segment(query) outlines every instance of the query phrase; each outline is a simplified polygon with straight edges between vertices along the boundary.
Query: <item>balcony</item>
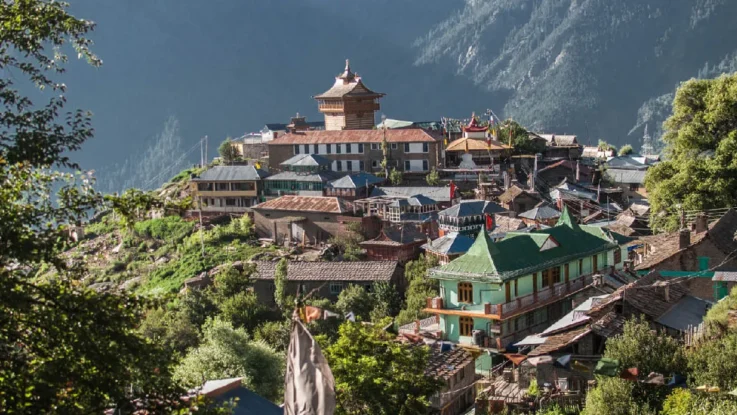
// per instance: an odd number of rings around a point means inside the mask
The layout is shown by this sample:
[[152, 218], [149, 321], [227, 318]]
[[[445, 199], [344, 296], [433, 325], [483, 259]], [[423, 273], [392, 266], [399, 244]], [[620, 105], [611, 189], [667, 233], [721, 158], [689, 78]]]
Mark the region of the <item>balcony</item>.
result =
[[448, 309], [444, 307], [443, 299], [439, 297], [431, 298], [427, 298], [427, 302], [425, 312], [439, 314], [479, 317], [483, 317], [500, 320], [512, 317], [516, 315], [548, 305], [562, 299], [571, 294], [580, 290], [593, 283], [594, 280], [593, 275], [587, 275], [571, 281], [558, 283], [531, 294], [519, 297], [509, 302], [501, 304], [495, 304], [485, 303], [482, 310], [466, 310], [462, 308]]

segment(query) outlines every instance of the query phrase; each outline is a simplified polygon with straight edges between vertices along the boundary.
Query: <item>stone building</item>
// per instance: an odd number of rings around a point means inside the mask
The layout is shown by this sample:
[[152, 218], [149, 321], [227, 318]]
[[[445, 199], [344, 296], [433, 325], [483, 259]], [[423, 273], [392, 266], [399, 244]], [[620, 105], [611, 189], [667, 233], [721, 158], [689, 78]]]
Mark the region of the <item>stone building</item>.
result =
[[[289, 261], [287, 268], [287, 287], [285, 292], [289, 295], [306, 294], [315, 290], [313, 295], [317, 298], [325, 298], [336, 300], [341, 291], [349, 285], [360, 285], [371, 291], [375, 283], [384, 282], [392, 284], [401, 292], [405, 287], [403, 270], [396, 261], [324, 262]], [[277, 261], [255, 261], [257, 272], [254, 283], [254, 291], [262, 303], [274, 305], [274, 278]]]
[[289, 195], [266, 201], [253, 207], [256, 234], [260, 237], [272, 239], [276, 244], [293, 243], [302, 243], [319, 244], [344, 232], [344, 225], [351, 220], [354, 213], [352, 204], [341, 199], [332, 197], [312, 196], [298, 196]]
[[215, 166], [202, 173], [197, 177], [191, 179], [190, 186], [195, 204], [201, 207], [203, 213], [244, 213], [259, 202], [259, 198], [263, 193], [263, 179], [268, 178], [268, 173], [253, 166]]
[[536, 193], [523, 189], [517, 185], [513, 185], [499, 196], [499, 202], [504, 209], [514, 212], [517, 214], [524, 212], [532, 208], [540, 202], [541, 198]]

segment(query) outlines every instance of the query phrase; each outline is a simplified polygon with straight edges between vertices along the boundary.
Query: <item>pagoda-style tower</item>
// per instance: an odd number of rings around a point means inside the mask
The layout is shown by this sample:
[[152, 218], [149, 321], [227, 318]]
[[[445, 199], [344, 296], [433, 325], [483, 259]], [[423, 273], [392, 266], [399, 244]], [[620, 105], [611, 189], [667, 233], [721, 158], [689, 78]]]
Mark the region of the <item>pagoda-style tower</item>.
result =
[[364, 129], [372, 129], [375, 124], [375, 112], [380, 109], [379, 99], [386, 94], [371, 91], [363, 84], [361, 77], [351, 71], [349, 63], [347, 59], [344, 72], [337, 76], [334, 85], [327, 91], [314, 97], [318, 101], [319, 111], [325, 115], [325, 130]]

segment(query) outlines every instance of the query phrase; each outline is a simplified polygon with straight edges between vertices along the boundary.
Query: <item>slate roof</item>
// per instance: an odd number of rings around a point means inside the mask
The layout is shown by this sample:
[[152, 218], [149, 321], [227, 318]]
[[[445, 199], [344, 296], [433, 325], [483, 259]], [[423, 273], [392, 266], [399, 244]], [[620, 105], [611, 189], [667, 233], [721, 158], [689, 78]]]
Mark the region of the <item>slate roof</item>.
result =
[[499, 140], [492, 139], [489, 147], [485, 139], [464, 138], [460, 138], [449, 143], [446, 149], [447, 152], [466, 152], [466, 144], [468, 144], [468, 150], [471, 151], [504, 150], [512, 148], [511, 147], [498, 141]]
[[537, 134], [538, 136], [543, 138], [547, 141], [549, 145], [560, 146], [577, 146], [579, 145], [577, 141], [577, 136], [573, 135], [568, 135], [546, 134]]
[[437, 203], [436, 201], [430, 198], [420, 194], [408, 197], [404, 199], [398, 199], [389, 204], [389, 206], [399, 207], [404, 206], [425, 206], [436, 205]]
[[451, 232], [430, 242], [430, 243], [423, 245], [422, 248], [428, 251], [443, 255], [449, 255], [462, 254], [468, 251], [474, 242], [473, 238], [457, 232]]
[[373, 92], [365, 86], [360, 78], [356, 76], [354, 81], [345, 83], [343, 80], [336, 80], [335, 84], [328, 90], [314, 97], [315, 99], [326, 98], [360, 97], [380, 97], [386, 94]]
[[510, 203], [520, 195], [525, 194], [540, 201], [540, 197], [518, 186], [513, 185], [500, 195], [499, 198], [500, 202], [505, 203]]
[[[390, 281], [396, 270], [398, 265], [397, 261], [366, 261], [332, 262], [289, 261], [287, 268], [288, 280], [295, 281]], [[254, 261], [259, 275], [254, 278], [264, 280], [273, 280], [278, 261]]]
[[593, 330], [587, 325], [558, 334], [546, 337], [545, 343], [538, 346], [527, 355], [530, 357], [544, 355], [557, 351], [573, 344], [591, 332]]
[[[313, 131], [301, 131], [285, 134], [269, 142], [268, 146], [282, 145], [305, 144], [348, 143], [381, 143], [385, 132], [381, 130], [315, 130]], [[433, 143], [440, 139], [440, 136], [423, 129], [395, 129], [386, 131], [387, 142], [392, 143]]]
[[384, 182], [384, 179], [380, 178], [368, 173], [361, 172], [356, 174], [351, 174], [339, 179], [333, 181], [328, 184], [328, 188], [333, 188], [352, 189], [363, 188], [369, 185], [373, 185]]
[[284, 161], [279, 165], [288, 166], [293, 166], [312, 167], [323, 166], [332, 164], [332, 160], [320, 155], [314, 154], [298, 154]]
[[495, 227], [494, 232], [496, 233], [509, 232], [518, 230], [522, 229], [526, 227], [525, 223], [519, 218], [511, 218], [500, 214], [496, 214], [494, 220]]
[[641, 157], [639, 161], [637, 158], [630, 156], [620, 156], [616, 157], [608, 158], [606, 166], [613, 169], [630, 169], [645, 170], [649, 167], [648, 164], [643, 163], [644, 159]]
[[685, 331], [690, 326], [694, 327], [700, 325], [706, 313], [713, 303], [690, 295], [684, 296], [666, 312], [657, 319], [656, 322], [667, 327], [681, 331]]
[[432, 187], [428, 186], [424, 187], [420, 186], [418, 187], [375, 187], [371, 192], [370, 197], [383, 196], [391, 196], [408, 197], [418, 195], [423, 195], [438, 202], [446, 202], [450, 201], [450, 187]]
[[495, 214], [505, 212], [507, 211], [497, 204], [493, 202], [482, 200], [463, 200], [458, 203], [438, 213], [439, 216], [458, 217], [476, 216], [486, 214]]
[[324, 183], [338, 179], [346, 173], [337, 172], [329, 170], [324, 171], [322, 171], [307, 173], [301, 173], [288, 171], [275, 174], [264, 179], [268, 181], [286, 181], [309, 182], [322, 182]]
[[250, 166], [214, 166], [199, 175], [199, 177], [192, 179], [193, 182], [212, 181], [256, 181], [268, 177], [269, 173], [263, 170], [256, 169], [255, 166], [248, 165]]
[[[593, 311], [602, 309], [608, 305], [620, 301], [624, 301], [630, 306], [654, 320], [660, 317], [684, 296], [689, 293], [688, 284], [688, 279], [684, 278], [665, 278], [660, 276], [656, 271], [641, 278], [634, 282], [618, 288], [615, 292], [604, 301], [591, 309]], [[667, 301], [665, 297], [665, 287], [668, 286], [669, 296]]]
[[385, 225], [378, 237], [370, 240], [359, 243], [363, 246], [380, 245], [398, 246], [426, 241], [428, 237], [415, 226], [410, 224], [405, 225]]
[[597, 197], [596, 193], [582, 186], [568, 182], [566, 178], [564, 181], [553, 189], [550, 194], [553, 199], [557, 199], [561, 198], [565, 199], [567, 195], [568, 196], [577, 198], [581, 198], [595, 201]]
[[558, 218], [561, 216], [561, 212], [547, 205], [542, 205], [544, 206], [539, 206], [525, 212], [519, 214], [518, 216], [524, 218], [534, 220], [545, 220]]
[[[430, 276], [439, 279], [458, 279], [470, 281], [474, 280], [494, 282], [502, 282], [510, 279], [546, 269], [579, 258], [610, 250], [618, 245], [608, 232], [599, 228], [576, 224], [566, 208], [557, 225], [548, 229], [525, 232], [509, 232], [501, 241], [493, 243], [486, 232], [480, 232], [472, 246], [467, 253], [445, 265], [431, 269]], [[540, 249], [549, 238], [559, 245], [542, 251]]]
[[442, 344], [438, 343], [432, 344], [425, 375], [446, 380], [451, 378], [470, 364], [474, 364], [475, 360], [471, 353], [461, 347], [454, 347], [447, 351], [442, 352]]
[[646, 170], [638, 170], [616, 169], [611, 168], [604, 171], [607, 177], [610, 181], [614, 183], [631, 184], [643, 184], [645, 179]]
[[259, 204], [253, 207], [254, 210], [273, 210], [294, 211], [298, 212], [303, 211], [333, 213], [344, 213], [352, 211], [352, 204], [342, 199], [334, 197], [308, 196], [302, 196], [286, 195]]

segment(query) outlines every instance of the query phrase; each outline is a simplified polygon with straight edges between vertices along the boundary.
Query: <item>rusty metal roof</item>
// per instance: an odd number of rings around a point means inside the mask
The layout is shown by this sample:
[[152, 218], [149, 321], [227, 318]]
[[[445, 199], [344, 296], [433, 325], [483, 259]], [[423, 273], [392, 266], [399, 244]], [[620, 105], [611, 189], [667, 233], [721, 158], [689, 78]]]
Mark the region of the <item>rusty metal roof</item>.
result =
[[[331, 262], [288, 261], [287, 268], [288, 279], [294, 281], [390, 281], [397, 269], [398, 261], [365, 261]], [[273, 280], [274, 278], [277, 261], [255, 261], [258, 273], [255, 279]]]
[[332, 213], [343, 213], [352, 211], [353, 207], [351, 203], [335, 197], [307, 196], [302, 196], [286, 195], [278, 198], [267, 201], [253, 207], [254, 210], [273, 210], [296, 211], [308, 211]]
[[[314, 131], [302, 131], [286, 134], [273, 140], [268, 143], [269, 146], [278, 145], [309, 144], [346, 143], [380, 143], [383, 139], [384, 131], [380, 130], [316, 130]], [[386, 130], [387, 141], [391, 143], [408, 142], [435, 142], [440, 139], [440, 136], [422, 129], [400, 129]]]

